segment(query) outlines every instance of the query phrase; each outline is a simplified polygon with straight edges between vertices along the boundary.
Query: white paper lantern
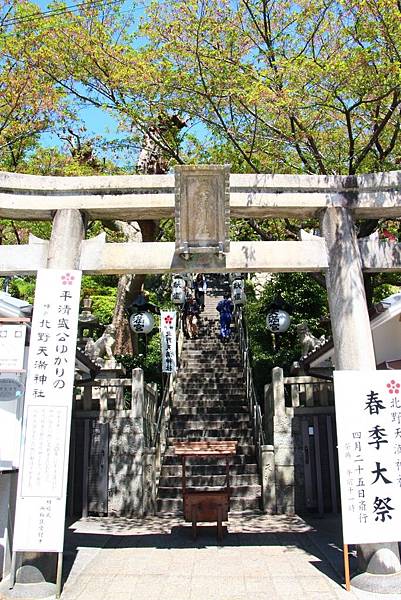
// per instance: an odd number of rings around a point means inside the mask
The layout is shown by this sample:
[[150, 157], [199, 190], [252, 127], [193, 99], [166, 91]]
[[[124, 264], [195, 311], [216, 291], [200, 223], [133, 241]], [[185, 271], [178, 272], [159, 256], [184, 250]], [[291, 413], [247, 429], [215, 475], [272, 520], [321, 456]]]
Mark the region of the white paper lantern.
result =
[[181, 277], [176, 277], [174, 278], [173, 278], [171, 286], [173, 292], [178, 289], [180, 289], [184, 290], [186, 286], [186, 284], [185, 280]]
[[246, 299], [246, 295], [244, 291], [242, 290], [235, 290], [232, 295], [232, 300], [235, 306], [236, 305], [242, 305], [245, 303]]
[[177, 289], [173, 289], [171, 297], [172, 302], [175, 304], [184, 304], [186, 298], [184, 289], [180, 288], [175, 288]]
[[283, 333], [288, 330], [290, 325], [291, 319], [290, 315], [285, 311], [280, 309], [272, 309], [268, 314], [266, 319], [266, 323], [267, 329], [274, 333]]
[[152, 314], [148, 312], [141, 312], [132, 314], [129, 321], [130, 327], [135, 333], [140, 333], [147, 334], [151, 332], [154, 326], [154, 318]]
[[246, 299], [246, 295], [244, 291], [244, 281], [241, 279], [236, 279], [232, 282], [231, 287], [231, 295], [234, 305], [242, 305], [244, 304]]

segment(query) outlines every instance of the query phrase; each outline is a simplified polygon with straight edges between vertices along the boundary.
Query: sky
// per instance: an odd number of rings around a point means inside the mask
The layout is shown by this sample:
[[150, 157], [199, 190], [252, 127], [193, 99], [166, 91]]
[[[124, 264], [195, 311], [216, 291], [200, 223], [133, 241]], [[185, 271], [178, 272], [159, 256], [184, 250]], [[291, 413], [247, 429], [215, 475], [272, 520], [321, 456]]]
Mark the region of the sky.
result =
[[[79, 111], [79, 116], [87, 131], [88, 136], [100, 136], [105, 140], [113, 140], [121, 138], [121, 134], [118, 130], [118, 122], [109, 114], [102, 110], [92, 106], [83, 106]], [[41, 137], [41, 143], [47, 147], [63, 147], [65, 143], [59, 139], [57, 135], [46, 131]], [[33, 0], [42, 11], [46, 11], [49, 6], [48, 0]], [[71, 7], [74, 5], [88, 0], [65, 0], [66, 6]], [[132, 8], [133, 4], [132, 0], [123, 0], [123, 6], [128, 9]], [[137, 8], [139, 13], [144, 11]]]

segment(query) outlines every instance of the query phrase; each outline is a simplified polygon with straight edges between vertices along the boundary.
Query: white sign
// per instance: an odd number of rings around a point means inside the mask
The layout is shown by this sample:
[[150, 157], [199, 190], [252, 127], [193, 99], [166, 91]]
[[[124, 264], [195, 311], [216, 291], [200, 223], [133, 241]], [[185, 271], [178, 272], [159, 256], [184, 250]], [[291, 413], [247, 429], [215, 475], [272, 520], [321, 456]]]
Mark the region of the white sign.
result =
[[176, 311], [161, 311], [160, 319], [161, 327], [162, 364], [162, 371], [168, 373], [175, 372], [177, 368], [176, 351]]
[[18, 485], [13, 551], [63, 552], [63, 546], [69, 446], [79, 304], [81, 272], [72, 270], [45, 269], [38, 271], [35, 296], [28, 365], [23, 426], [23, 440], [21, 450], [21, 464]]
[[0, 373], [0, 468], [3, 470], [17, 468], [19, 464], [19, 454], [21, 435], [21, 429], [23, 406], [25, 373], [19, 373], [12, 376], [9, 374]]
[[344, 544], [354, 544], [389, 542], [397, 540], [401, 529], [401, 371], [334, 371], [334, 382], [342, 511]]
[[0, 371], [18, 371], [23, 369], [26, 331], [26, 324], [0, 324]]

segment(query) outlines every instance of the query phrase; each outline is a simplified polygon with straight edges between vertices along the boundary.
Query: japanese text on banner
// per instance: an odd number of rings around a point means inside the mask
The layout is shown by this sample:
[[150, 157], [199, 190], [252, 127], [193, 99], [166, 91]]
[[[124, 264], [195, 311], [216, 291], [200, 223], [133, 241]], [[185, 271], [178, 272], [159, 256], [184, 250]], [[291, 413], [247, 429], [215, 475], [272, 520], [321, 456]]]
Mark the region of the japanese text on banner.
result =
[[334, 380], [341, 493], [344, 543], [374, 543], [394, 541], [395, 532], [401, 527], [401, 372], [372, 371], [368, 372], [340, 371], [334, 373]]
[[162, 371], [168, 373], [175, 372], [177, 367], [176, 350], [176, 311], [161, 311], [161, 335], [162, 357]]

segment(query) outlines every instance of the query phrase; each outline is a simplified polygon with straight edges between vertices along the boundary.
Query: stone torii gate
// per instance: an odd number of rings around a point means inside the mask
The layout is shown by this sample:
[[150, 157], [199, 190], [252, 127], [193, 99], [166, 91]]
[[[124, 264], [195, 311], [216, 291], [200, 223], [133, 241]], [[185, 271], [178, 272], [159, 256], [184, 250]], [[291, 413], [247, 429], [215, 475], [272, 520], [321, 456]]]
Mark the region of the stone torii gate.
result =
[[[196, 254], [186, 260], [173, 242], [133, 243], [106, 243], [104, 234], [92, 239], [85, 240], [85, 225], [88, 220], [100, 219], [141, 220], [173, 218], [175, 213], [175, 193], [176, 179], [174, 175], [96, 176], [88, 177], [53, 177], [0, 173], [0, 217], [29, 220], [52, 220], [53, 224], [50, 242], [31, 237], [28, 245], [0, 246], [0, 276], [34, 274], [41, 268], [78, 269], [85, 273], [103, 274], [184, 272], [188, 271], [219, 272], [325, 272], [335, 352], [335, 367], [340, 370], [375, 370], [376, 366], [363, 281], [363, 272], [401, 271], [401, 245], [371, 239], [357, 240], [354, 225], [354, 218], [399, 218], [401, 214], [401, 171], [352, 176], [278, 175], [229, 175], [229, 209], [231, 218], [297, 218], [316, 217], [320, 219], [321, 237], [314, 236], [302, 241], [254, 242], [231, 242], [229, 251], [218, 256]], [[372, 557], [376, 556], [377, 574], [401, 572], [397, 542], [390, 544], [368, 544], [360, 547], [360, 557], [365, 569]]]

